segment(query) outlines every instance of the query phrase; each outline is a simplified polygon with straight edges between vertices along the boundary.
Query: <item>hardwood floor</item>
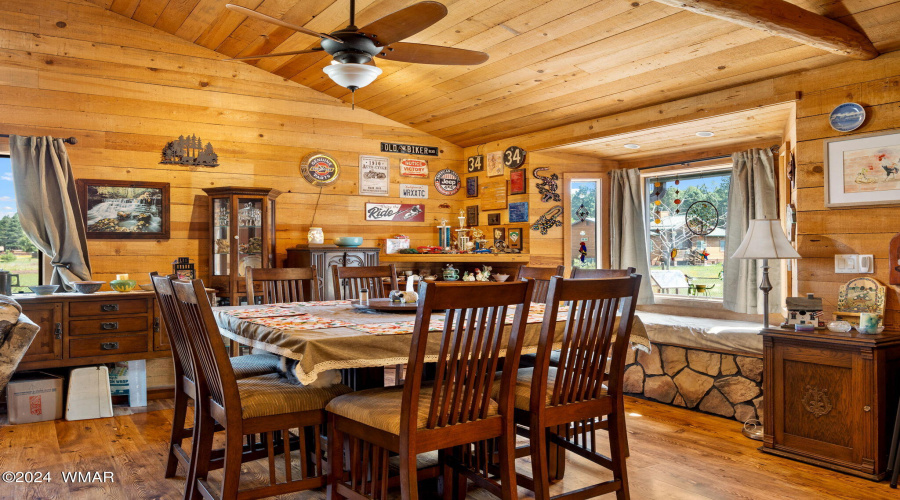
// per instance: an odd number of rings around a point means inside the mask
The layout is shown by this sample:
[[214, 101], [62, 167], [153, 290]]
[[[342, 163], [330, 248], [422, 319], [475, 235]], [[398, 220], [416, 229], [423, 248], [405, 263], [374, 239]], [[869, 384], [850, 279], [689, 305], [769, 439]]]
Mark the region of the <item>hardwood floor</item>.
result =
[[[699, 499], [897, 499], [900, 493], [889, 488], [886, 482], [876, 483], [757, 452], [758, 443], [742, 437], [739, 423], [712, 416], [629, 397], [626, 401], [631, 450], [628, 468], [633, 498], [674, 500]], [[114, 418], [74, 422], [59, 421], [0, 427], [0, 471], [50, 472], [51, 482], [42, 484], [7, 484], [0, 488], [0, 498], [95, 499], [181, 499], [184, 478], [163, 479], [165, 445], [172, 414], [167, 400], [151, 402], [150, 412], [134, 412], [119, 409]], [[566, 478], [551, 488], [551, 495], [596, 482], [596, 475], [606, 473], [574, 456], [568, 462]], [[61, 472], [114, 472], [114, 482], [63, 482]], [[262, 461], [245, 466], [241, 484], [266, 481], [268, 476]], [[324, 490], [278, 498], [320, 499], [325, 497]], [[472, 489], [469, 498], [493, 498], [485, 492]], [[527, 471], [530, 465], [523, 459], [518, 462], [520, 470]], [[520, 488], [520, 498], [532, 498], [530, 492]], [[216, 483], [220, 476], [215, 472], [212, 477]]]

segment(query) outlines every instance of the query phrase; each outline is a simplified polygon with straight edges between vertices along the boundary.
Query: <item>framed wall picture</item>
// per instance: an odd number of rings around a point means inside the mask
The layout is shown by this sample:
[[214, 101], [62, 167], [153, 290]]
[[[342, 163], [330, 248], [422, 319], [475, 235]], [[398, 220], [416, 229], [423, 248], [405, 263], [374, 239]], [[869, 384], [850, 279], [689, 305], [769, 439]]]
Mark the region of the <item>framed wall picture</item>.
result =
[[523, 241], [524, 233], [522, 228], [509, 228], [507, 236], [507, 244], [510, 249], [515, 250], [523, 250]]
[[170, 210], [169, 183], [102, 180], [81, 179], [76, 182], [80, 204], [85, 219], [86, 237], [93, 239], [168, 239], [170, 235]]
[[514, 170], [510, 172], [509, 189], [509, 195], [514, 195], [527, 194], [527, 187], [526, 172], [525, 168], [520, 170]]
[[359, 194], [373, 196], [389, 196], [389, 159], [386, 157], [364, 155], [360, 155], [359, 160], [359, 170], [360, 174], [359, 187]]
[[900, 129], [885, 132], [857, 135], [847, 138], [828, 139], [824, 141], [825, 192], [825, 207], [835, 208], [892, 204], [900, 204]]
[[529, 218], [529, 202], [515, 202], [509, 204], [509, 223], [518, 223], [522, 222], [527, 223]]
[[496, 152], [488, 153], [486, 157], [486, 175], [489, 177], [504, 176], [503, 153], [501, 150]]
[[504, 180], [485, 182], [481, 188], [481, 208], [486, 211], [491, 210], [498, 210], [507, 208], [507, 182]]
[[478, 198], [478, 177], [473, 176], [466, 178], [466, 198]]
[[501, 227], [492, 229], [494, 244], [494, 248], [502, 249], [506, 247], [506, 229]]
[[499, 213], [491, 213], [487, 215], [488, 225], [501, 225], [501, 214]]
[[470, 227], [479, 226], [479, 219], [478, 215], [479, 213], [479, 209], [477, 205], [466, 206], [466, 225]]

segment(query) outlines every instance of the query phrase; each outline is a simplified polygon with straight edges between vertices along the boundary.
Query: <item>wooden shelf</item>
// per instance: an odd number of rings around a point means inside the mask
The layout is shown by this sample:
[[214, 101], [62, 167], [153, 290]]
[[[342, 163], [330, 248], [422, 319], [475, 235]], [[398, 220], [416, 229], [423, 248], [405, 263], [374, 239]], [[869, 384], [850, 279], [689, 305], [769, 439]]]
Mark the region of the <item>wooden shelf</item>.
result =
[[486, 263], [499, 262], [507, 263], [511, 262], [516, 263], [528, 263], [530, 259], [530, 254], [382, 254], [378, 257], [380, 262], [470, 262]]

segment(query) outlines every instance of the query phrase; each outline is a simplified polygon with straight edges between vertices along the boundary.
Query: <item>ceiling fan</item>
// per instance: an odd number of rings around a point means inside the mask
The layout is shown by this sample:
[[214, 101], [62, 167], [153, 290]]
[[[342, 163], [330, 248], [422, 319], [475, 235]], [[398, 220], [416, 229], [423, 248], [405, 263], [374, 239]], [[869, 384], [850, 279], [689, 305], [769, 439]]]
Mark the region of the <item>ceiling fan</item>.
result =
[[420, 2], [388, 15], [361, 28], [355, 26], [355, 0], [350, 0], [350, 22], [347, 27], [330, 33], [321, 33], [233, 4], [227, 4], [226, 8], [245, 15], [302, 33], [321, 38], [320, 46], [311, 49], [233, 58], [229, 60], [252, 60], [326, 51], [333, 59], [331, 65], [324, 68], [324, 72], [337, 84], [349, 89], [351, 93], [371, 83], [381, 74], [382, 70], [374, 65], [373, 58], [410, 63], [445, 65], [476, 65], [485, 62], [490, 57], [486, 53], [450, 47], [413, 43], [406, 43], [401, 41], [431, 26], [447, 15], [447, 9], [443, 4], [433, 1]]

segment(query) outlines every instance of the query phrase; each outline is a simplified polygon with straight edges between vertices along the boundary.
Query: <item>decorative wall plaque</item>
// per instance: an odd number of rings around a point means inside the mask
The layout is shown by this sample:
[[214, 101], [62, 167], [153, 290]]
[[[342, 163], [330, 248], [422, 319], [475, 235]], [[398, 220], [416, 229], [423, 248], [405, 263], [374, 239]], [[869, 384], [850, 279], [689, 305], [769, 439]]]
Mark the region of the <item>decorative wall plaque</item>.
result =
[[503, 157], [503, 152], [499, 151], [489, 153], [486, 158], [486, 176], [491, 177], [501, 176], [504, 174]]
[[479, 226], [479, 215], [478, 205], [466, 206], [466, 225], [470, 227]]
[[453, 195], [457, 193], [461, 186], [461, 179], [457, 173], [449, 169], [444, 169], [435, 174], [434, 184], [437, 191], [441, 194], [447, 196]]
[[476, 176], [466, 178], [466, 198], [478, 198], [478, 177]]
[[487, 217], [488, 221], [488, 225], [501, 225], [501, 214], [499, 213], [490, 213]]
[[509, 204], [509, 222], [514, 223], [523, 222], [527, 223], [529, 218], [529, 202], [515, 202]]
[[359, 170], [360, 174], [359, 189], [359, 195], [382, 196], [389, 196], [389, 159], [386, 157], [364, 155], [360, 155], [359, 160]]
[[429, 173], [427, 160], [409, 158], [400, 160], [400, 175], [403, 177], [427, 178]]
[[482, 155], [469, 156], [467, 160], [467, 164], [468, 172], [471, 173], [480, 172], [484, 171], [484, 156]]
[[544, 203], [561, 201], [561, 195], [557, 192], [559, 176], [555, 172], [548, 176], [541, 175], [540, 172], [550, 169], [547, 167], [540, 167], [534, 169], [532, 172], [533, 177], [541, 181], [535, 185], [542, 196], [541, 201]]
[[401, 204], [379, 203], [366, 203], [366, 221], [373, 221], [415, 222], [424, 222], [424, 204]]
[[498, 210], [507, 208], [507, 184], [505, 180], [499, 180], [485, 183], [481, 189], [481, 208], [486, 211], [491, 210]]
[[381, 153], [395, 153], [437, 157], [439, 154], [439, 150], [437, 147], [403, 144], [381, 142]]
[[505, 150], [503, 158], [504, 166], [511, 169], [516, 169], [522, 167], [524, 164], [526, 156], [526, 151], [517, 146], [511, 146]]
[[188, 137], [182, 135], [177, 139], [167, 144], [162, 152], [162, 158], [159, 164], [172, 164], [192, 166], [214, 167], [219, 166], [217, 154], [214, 151], [212, 145], [208, 142], [204, 147], [201, 139], [195, 135]]
[[325, 153], [319, 152], [315, 152], [309, 154], [303, 158], [300, 168], [302, 176], [311, 184], [315, 186], [325, 186], [331, 184], [337, 180], [340, 172], [340, 166], [336, 159]]
[[428, 185], [406, 184], [400, 184], [400, 198], [407, 198], [428, 199]]
[[509, 194], [512, 195], [526, 194], [527, 190], [526, 170], [515, 170], [510, 172], [509, 189]]
[[508, 247], [512, 250], [523, 250], [523, 232], [522, 228], [509, 228], [507, 238]]

